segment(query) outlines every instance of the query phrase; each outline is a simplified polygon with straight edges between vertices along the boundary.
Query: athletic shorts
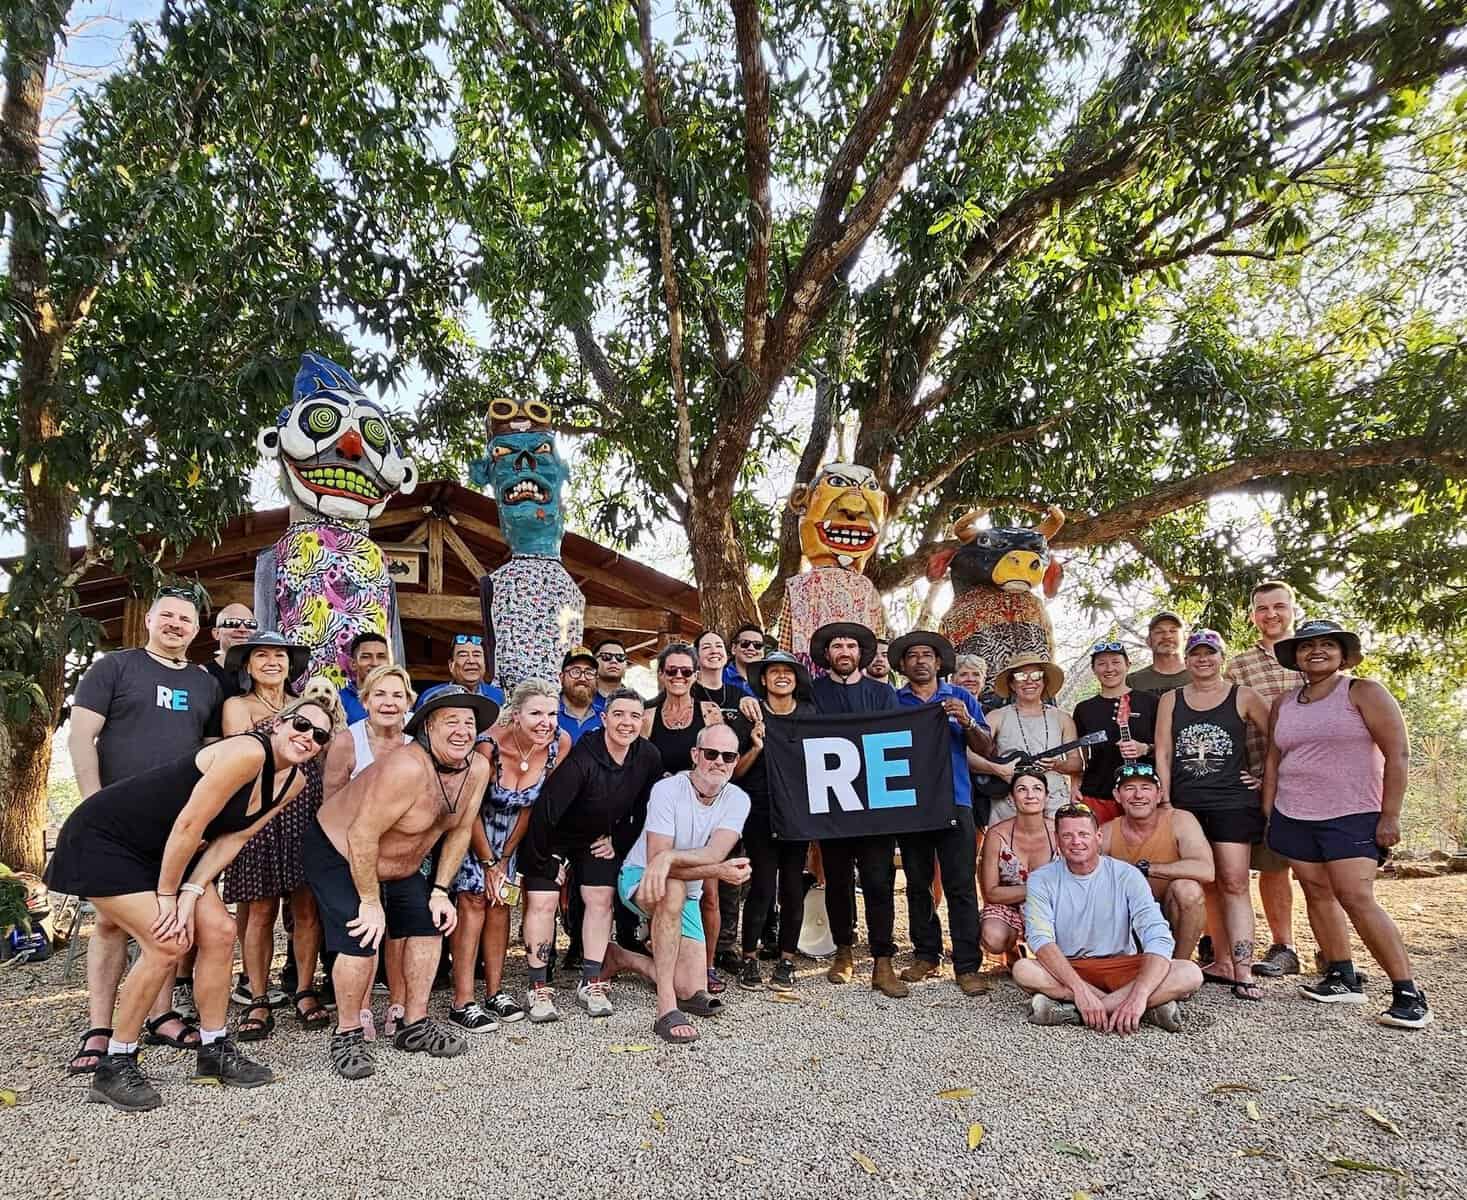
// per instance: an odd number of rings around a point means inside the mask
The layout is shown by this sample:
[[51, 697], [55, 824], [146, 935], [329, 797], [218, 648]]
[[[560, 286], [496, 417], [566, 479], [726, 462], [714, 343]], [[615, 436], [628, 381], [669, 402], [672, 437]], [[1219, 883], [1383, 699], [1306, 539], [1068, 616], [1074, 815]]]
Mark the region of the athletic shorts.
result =
[[1120, 816], [1122, 811], [1122, 807], [1119, 802], [1112, 797], [1091, 797], [1077, 792], [1073, 798], [1073, 802], [1085, 805], [1095, 816], [1098, 826], [1102, 826]]
[[1068, 959], [1069, 964], [1084, 981], [1104, 992], [1112, 992], [1128, 985], [1135, 980], [1146, 956], [1142, 954], [1097, 957]]
[[[324, 950], [354, 957], [370, 957], [378, 951], [361, 946], [358, 938], [347, 931], [347, 924], [357, 918], [360, 898], [347, 861], [335, 848], [316, 820], [310, 820], [302, 839], [302, 858], [306, 880], [316, 900], [320, 915]], [[422, 937], [440, 937], [428, 906], [431, 889], [431, 881], [418, 870], [404, 878], [381, 882], [380, 889], [389, 938]]]
[[1261, 808], [1251, 807], [1194, 810], [1186, 808], [1198, 821], [1207, 840], [1211, 843], [1231, 843], [1255, 845], [1262, 842], [1266, 824]]
[[1375, 838], [1380, 813], [1375, 811], [1360, 812], [1324, 820], [1296, 820], [1275, 809], [1269, 822], [1268, 841], [1271, 848], [1286, 859], [1305, 862], [1318, 863], [1358, 858], [1372, 859], [1382, 865], [1388, 857], [1390, 851], [1377, 845]]
[[[587, 846], [568, 849], [559, 849], [555, 852], [568, 860], [570, 865], [568, 880], [573, 886], [616, 887], [619, 858], [600, 858], [592, 855]], [[523, 873], [522, 885], [525, 891], [544, 892], [559, 892], [562, 886], [557, 880], [557, 863], [536, 862], [526, 856], [521, 858], [519, 865]]]
[[1250, 861], [1250, 869], [1261, 872], [1274, 872], [1287, 870], [1289, 865], [1288, 860], [1273, 850], [1268, 844], [1267, 835], [1264, 840], [1253, 846]]
[[[621, 868], [617, 881], [618, 894], [624, 905], [641, 916], [650, 919], [652, 915], [644, 910], [636, 903], [635, 894], [645, 872], [644, 867], [627, 864]], [[690, 898], [684, 901], [681, 920], [681, 936], [699, 942], [705, 941], [700, 909], [700, 901], [696, 898]]]

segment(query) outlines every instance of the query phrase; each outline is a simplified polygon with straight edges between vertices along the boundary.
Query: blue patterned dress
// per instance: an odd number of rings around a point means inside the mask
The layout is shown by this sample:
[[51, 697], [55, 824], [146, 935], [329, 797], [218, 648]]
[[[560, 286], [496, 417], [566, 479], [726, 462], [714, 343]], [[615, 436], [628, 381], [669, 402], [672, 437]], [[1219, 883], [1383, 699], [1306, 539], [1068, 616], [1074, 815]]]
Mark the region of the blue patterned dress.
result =
[[[492, 739], [488, 740], [494, 769], [494, 780], [481, 807], [480, 819], [490, 846], [496, 856], [502, 858], [505, 846], [522, 810], [529, 808], [535, 801], [556, 764], [560, 734], [559, 729], [548, 746], [546, 764], [539, 778], [531, 785], [516, 789], [505, 788], [499, 781], [501, 777], [500, 747]], [[452, 891], [483, 894], [486, 890], [486, 875], [485, 866], [470, 849], [452, 883]], [[500, 862], [506, 875], [512, 882], [516, 873], [517, 851], [509, 860]]]

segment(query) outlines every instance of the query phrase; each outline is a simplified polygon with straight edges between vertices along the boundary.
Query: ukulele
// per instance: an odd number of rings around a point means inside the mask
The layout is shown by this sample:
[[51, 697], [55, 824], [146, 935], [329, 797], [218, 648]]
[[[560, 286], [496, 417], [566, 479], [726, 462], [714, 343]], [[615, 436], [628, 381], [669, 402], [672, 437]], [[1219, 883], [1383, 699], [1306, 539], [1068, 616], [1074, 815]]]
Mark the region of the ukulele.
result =
[[1130, 729], [1131, 705], [1129, 691], [1120, 700], [1117, 707], [1116, 718], [1119, 731], [1119, 741], [1132, 741], [1132, 735]]

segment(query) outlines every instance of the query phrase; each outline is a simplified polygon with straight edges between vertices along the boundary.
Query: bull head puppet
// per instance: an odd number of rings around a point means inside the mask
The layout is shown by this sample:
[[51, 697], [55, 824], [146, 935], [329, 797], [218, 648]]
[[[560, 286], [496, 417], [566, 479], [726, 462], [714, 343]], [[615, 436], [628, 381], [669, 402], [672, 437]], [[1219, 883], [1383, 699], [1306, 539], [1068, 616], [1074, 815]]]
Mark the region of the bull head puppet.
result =
[[368, 522], [380, 514], [394, 493], [409, 494], [417, 484], [416, 469], [399, 444], [384, 409], [365, 395], [350, 372], [316, 353], [303, 353], [290, 402], [256, 440], [262, 454], [279, 460], [282, 488], [290, 502], [290, 523], [282, 537], [256, 559], [255, 613], [262, 629], [273, 629], [312, 650], [306, 675], [323, 674], [339, 685], [348, 680], [349, 643], [360, 633], [371, 631], [390, 637], [399, 662], [403, 651], [394, 590], [381, 549], [370, 539]]
[[557, 679], [564, 654], [583, 641], [585, 598], [559, 560], [565, 525], [563, 490], [570, 474], [552, 436], [552, 408], [538, 400], [494, 399], [488, 411], [488, 456], [470, 465], [474, 482], [492, 487], [497, 502], [500, 528], [512, 552], [509, 561], [479, 580], [488, 672], [506, 692], [526, 678]]
[[836, 462], [824, 464], [809, 485], [798, 484], [789, 495], [788, 506], [798, 515], [801, 550], [811, 569], [789, 579], [778, 621], [781, 647], [808, 661], [810, 635], [821, 626], [833, 621], [855, 621], [884, 636], [887, 627], [885, 613], [875, 586], [861, 571], [876, 550], [887, 514], [887, 498], [872, 470], [855, 464]]
[[[1003, 671], [1012, 656], [1024, 653], [1039, 654], [1052, 660], [1054, 652], [1052, 625], [1043, 599], [1056, 595], [1062, 579], [1062, 565], [1050, 555], [1049, 541], [1064, 524], [1064, 513], [1052, 505], [1037, 528], [977, 528], [984, 510], [970, 510], [955, 523], [952, 531], [960, 546], [935, 553], [928, 561], [927, 577], [935, 583], [947, 573], [953, 584], [953, 603], [941, 620], [940, 630], [960, 653], [980, 654], [988, 663], [990, 681]], [[984, 703], [1004, 703], [994, 694], [985, 694]]]

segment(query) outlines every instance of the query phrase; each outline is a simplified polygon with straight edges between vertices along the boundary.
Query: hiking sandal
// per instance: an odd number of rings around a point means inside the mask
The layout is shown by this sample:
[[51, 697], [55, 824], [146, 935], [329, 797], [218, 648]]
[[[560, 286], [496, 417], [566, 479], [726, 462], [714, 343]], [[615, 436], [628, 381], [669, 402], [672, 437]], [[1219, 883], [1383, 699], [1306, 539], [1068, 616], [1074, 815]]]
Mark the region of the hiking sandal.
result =
[[[177, 1049], [198, 1050], [201, 1044], [201, 1036], [197, 1027], [188, 1023], [177, 1011], [171, 1010], [158, 1017], [145, 1022], [144, 1044], [159, 1046], [166, 1045]], [[184, 1027], [178, 1035], [166, 1035], [159, 1032], [162, 1026], [172, 1021], [177, 1021]]]
[[425, 1052], [434, 1057], [454, 1057], [467, 1053], [468, 1045], [466, 1039], [452, 1032], [443, 1025], [423, 1017], [417, 1021], [401, 1027], [395, 1037], [393, 1044], [397, 1049], [412, 1053]]
[[[107, 1045], [114, 1031], [110, 1028], [97, 1027], [86, 1031], [80, 1036], [77, 1052], [73, 1054], [67, 1065], [67, 1075], [75, 1076], [95, 1073], [99, 1061], [108, 1051]], [[99, 1050], [90, 1050], [86, 1044], [95, 1038], [104, 1039], [104, 1046]], [[79, 1060], [92, 1059], [91, 1065], [81, 1065]]]
[[[269, 1038], [275, 1027], [275, 1016], [266, 997], [257, 997], [245, 1009], [245, 1015], [236, 1027], [236, 1040], [243, 1043], [262, 1041]], [[262, 1012], [266, 1015], [264, 1020], [248, 1015], [254, 1012]]]
[[[321, 1001], [320, 993], [315, 989], [304, 989], [294, 993], [294, 1010], [297, 1021], [302, 1027], [312, 1030], [325, 1028], [331, 1024], [332, 1017]], [[304, 1009], [300, 1008], [302, 1001], [311, 1001], [311, 1006]]]
[[[697, 1041], [700, 1035], [686, 1014], [675, 1008], [657, 1019], [653, 1026], [653, 1032], [659, 1039], [671, 1044], [682, 1045]], [[678, 1036], [673, 1034], [672, 1030], [679, 1027], [687, 1027], [693, 1029], [692, 1036]]]
[[362, 1029], [341, 1032], [338, 1028], [331, 1036], [328, 1057], [333, 1070], [343, 1078], [358, 1079], [367, 1077], [375, 1073], [375, 1063], [373, 1055], [366, 1045]]

